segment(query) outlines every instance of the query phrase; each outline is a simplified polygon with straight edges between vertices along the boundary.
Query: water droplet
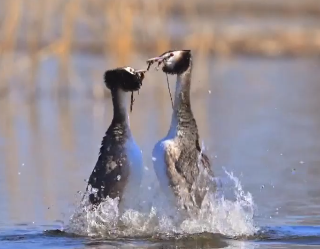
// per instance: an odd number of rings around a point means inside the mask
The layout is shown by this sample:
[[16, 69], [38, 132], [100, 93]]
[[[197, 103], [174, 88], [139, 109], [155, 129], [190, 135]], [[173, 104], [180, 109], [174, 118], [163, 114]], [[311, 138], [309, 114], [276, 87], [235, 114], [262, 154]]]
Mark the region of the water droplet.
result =
[[217, 155], [216, 155], [213, 157], [217, 158]]
[[23, 162], [21, 166], [24, 166], [25, 164]]
[[300, 161], [300, 164], [304, 164], [304, 161]]
[[283, 155], [281, 152], [280, 156], [284, 156]]
[[211, 90], [208, 90], [208, 93], [211, 94]]
[[152, 157], [152, 161], [156, 161], [158, 159], [156, 157]]
[[149, 170], [148, 167], [143, 167], [146, 169], [144, 170]]
[[36, 224], [35, 223], [33, 220], [32, 224]]
[[18, 172], [18, 175], [22, 174], [20, 173], [22, 172]]
[[266, 186], [263, 185], [261, 185], [260, 189], [262, 189]]
[[151, 190], [151, 188], [152, 187], [148, 186], [148, 190]]

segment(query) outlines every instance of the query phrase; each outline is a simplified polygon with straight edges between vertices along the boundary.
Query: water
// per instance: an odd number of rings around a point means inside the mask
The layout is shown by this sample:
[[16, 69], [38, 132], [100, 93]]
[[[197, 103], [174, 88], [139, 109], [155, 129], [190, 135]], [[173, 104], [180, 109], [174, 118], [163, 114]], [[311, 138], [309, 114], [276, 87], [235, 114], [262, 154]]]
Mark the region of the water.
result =
[[[317, 194], [320, 186], [319, 178], [320, 120], [318, 113], [320, 84], [319, 60], [308, 58], [257, 59], [244, 57], [211, 59], [203, 64], [196, 58], [192, 97], [193, 107], [199, 126], [202, 142], [213, 164], [214, 170], [222, 185], [218, 197], [209, 196], [207, 204], [199, 219], [177, 219], [170, 213], [158, 191], [152, 166], [151, 150], [155, 142], [166, 134], [171, 116], [171, 106], [164, 75], [157, 71], [147, 76], [143, 88], [136, 100], [130, 120], [133, 134], [143, 151], [146, 169], [139, 210], [130, 210], [117, 216], [117, 209], [111, 199], [98, 215], [85, 213], [80, 203], [81, 195], [77, 191], [84, 191], [89, 176], [96, 161], [102, 137], [109, 124], [112, 113], [111, 100], [93, 100], [85, 94], [91, 84], [101, 84], [101, 74], [110, 65], [101, 58], [76, 55], [74, 59], [74, 70], [79, 77], [70, 79], [75, 92], [69, 97], [54, 98], [48, 94], [50, 87], [57, 82], [46, 75], [55, 75], [55, 62], [50, 59], [43, 63], [39, 77], [42, 94], [32, 101], [24, 99], [19, 89], [24, 83], [22, 73], [11, 87], [13, 93], [9, 98], [0, 100], [0, 196], [0, 248], [185, 248], [294, 248], [317, 247], [320, 243], [320, 218], [319, 213], [320, 201]], [[135, 65], [143, 65], [143, 56], [136, 58]], [[119, 230], [116, 224], [120, 220], [124, 226]], [[174, 79], [170, 78], [172, 90], [174, 88]], [[107, 224], [111, 229], [105, 230]]]

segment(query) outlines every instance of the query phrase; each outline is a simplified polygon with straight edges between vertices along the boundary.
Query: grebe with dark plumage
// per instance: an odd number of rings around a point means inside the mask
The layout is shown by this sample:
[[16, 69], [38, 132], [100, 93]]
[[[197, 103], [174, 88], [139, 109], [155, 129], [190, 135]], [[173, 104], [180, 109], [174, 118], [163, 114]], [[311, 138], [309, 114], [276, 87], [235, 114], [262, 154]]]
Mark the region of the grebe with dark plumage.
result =
[[162, 71], [168, 74], [177, 75], [176, 87], [173, 110], [170, 128], [166, 137], [162, 139], [155, 145], [152, 153], [154, 168], [161, 187], [164, 192], [169, 199], [173, 200], [178, 207], [190, 211], [197, 211], [201, 206], [204, 197], [209, 189], [215, 188], [214, 183], [210, 180], [213, 176], [209, 159], [201, 150], [199, 142], [199, 134], [197, 124], [191, 108], [190, 94], [192, 67], [192, 56], [190, 50], [179, 50], [175, 51], [169, 51], [157, 57], [148, 60], [149, 65], [158, 61], [159, 66], [163, 64]]
[[111, 91], [113, 107], [113, 118], [111, 123], [102, 140], [99, 157], [88, 182], [88, 187], [94, 188], [95, 192], [89, 195], [89, 202], [95, 206], [99, 205], [107, 196], [113, 199], [119, 197], [119, 205], [124, 203], [128, 204], [137, 197], [142, 179], [143, 167], [142, 153], [139, 147], [136, 143], [131, 133], [129, 125], [128, 109], [127, 104], [128, 93], [139, 90], [142, 84], [144, 77], [145, 71], [142, 70], [138, 71], [130, 67], [124, 67], [106, 71], [104, 75], [104, 80], [107, 87]]

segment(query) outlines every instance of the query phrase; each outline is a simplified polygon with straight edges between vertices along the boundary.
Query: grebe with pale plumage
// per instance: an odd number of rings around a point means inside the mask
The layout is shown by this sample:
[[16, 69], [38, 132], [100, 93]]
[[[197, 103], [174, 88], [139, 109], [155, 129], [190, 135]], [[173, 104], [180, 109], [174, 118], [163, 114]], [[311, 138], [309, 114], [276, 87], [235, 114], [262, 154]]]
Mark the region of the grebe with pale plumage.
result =
[[169, 51], [157, 57], [148, 60], [149, 68], [152, 63], [158, 62], [159, 67], [163, 63], [162, 71], [168, 74], [177, 75], [176, 88], [175, 93], [173, 110], [170, 128], [166, 137], [162, 139], [155, 145], [152, 153], [154, 168], [160, 185], [166, 196], [180, 208], [189, 211], [197, 211], [201, 206], [204, 197], [209, 189], [215, 188], [214, 182], [208, 182], [213, 176], [209, 159], [202, 151], [199, 142], [199, 134], [197, 124], [191, 108], [190, 95], [192, 64], [192, 56], [190, 50], [179, 50], [175, 51]]
[[104, 80], [107, 87], [111, 91], [113, 107], [113, 118], [111, 123], [102, 140], [99, 157], [88, 182], [88, 186], [95, 190], [94, 193], [89, 194], [89, 201], [94, 207], [100, 204], [104, 198], [109, 197], [113, 199], [119, 196], [119, 205], [128, 205], [138, 196], [143, 172], [143, 166], [142, 153], [139, 147], [136, 143], [131, 133], [129, 125], [128, 109], [127, 104], [128, 93], [139, 90], [142, 84], [146, 70], [141, 70], [137, 71], [130, 67], [124, 67], [106, 71], [104, 75]]

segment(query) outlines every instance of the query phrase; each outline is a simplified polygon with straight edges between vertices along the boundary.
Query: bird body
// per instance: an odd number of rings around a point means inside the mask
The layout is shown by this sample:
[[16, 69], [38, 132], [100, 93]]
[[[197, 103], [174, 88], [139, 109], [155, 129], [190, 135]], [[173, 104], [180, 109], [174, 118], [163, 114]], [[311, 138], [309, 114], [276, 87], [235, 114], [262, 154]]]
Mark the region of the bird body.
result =
[[139, 90], [144, 77], [142, 73], [137, 73], [133, 68], [127, 67], [107, 71], [105, 74], [105, 82], [107, 86], [111, 91], [113, 106], [113, 119], [102, 141], [100, 151], [99, 157], [89, 179], [88, 184], [94, 191], [89, 196], [90, 203], [97, 207], [107, 196], [113, 199], [118, 197], [120, 205], [124, 207], [129, 205], [132, 199], [136, 199], [140, 189], [140, 185], [142, 180], [143, 168], [142, 152], [132, 136], [130, 128], [127, 107], [127, 93], [131, 91], [135, 91]]
[[161, 188], [170, 201], [174, 201], [179, 208], [187, 210], [191, 212], [198, 210], [201, 206], [204, 197], [211, 185], [209, 182], [213, 175], [208, 157], [202, 152], [199, 143], [199, 134], [197, 124], [191, 108], [190, 95], [192, 65], [191, 50], [181, 50], [179, 51], [169, 51], [156, 58], [149, 60], [149, 62], [156, 61], [160, 64], [163, 63], [164, 65], [162, 70], [166, 73], [177, 75], [176, 87], [173, 110], [170, 128], [166, 137], [157, 142], [153, 150], [153, 162], [155, 171]]

